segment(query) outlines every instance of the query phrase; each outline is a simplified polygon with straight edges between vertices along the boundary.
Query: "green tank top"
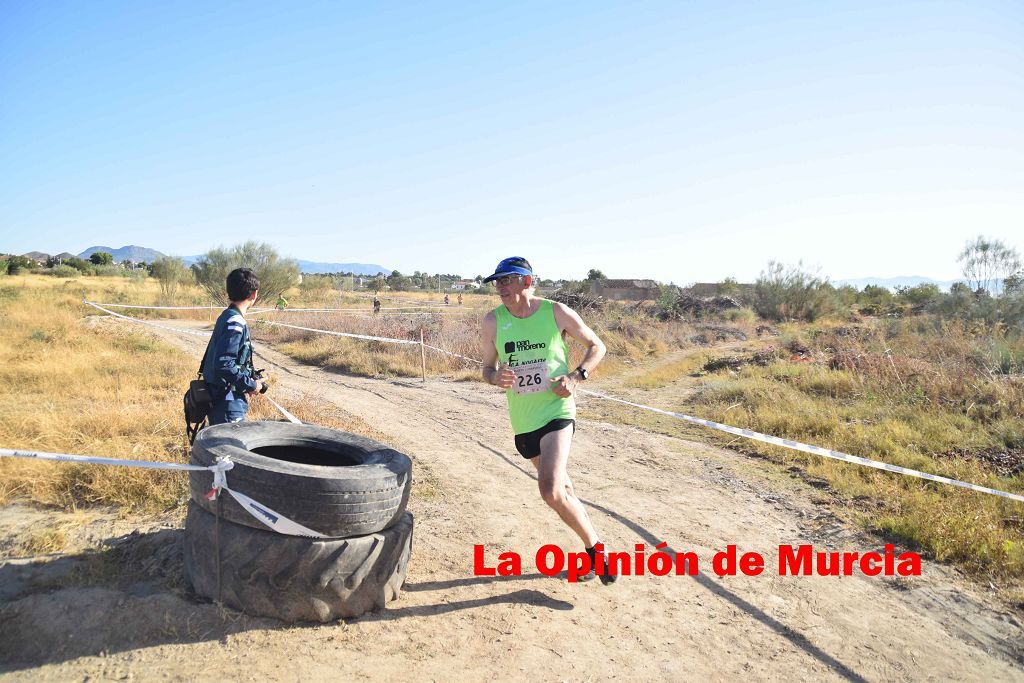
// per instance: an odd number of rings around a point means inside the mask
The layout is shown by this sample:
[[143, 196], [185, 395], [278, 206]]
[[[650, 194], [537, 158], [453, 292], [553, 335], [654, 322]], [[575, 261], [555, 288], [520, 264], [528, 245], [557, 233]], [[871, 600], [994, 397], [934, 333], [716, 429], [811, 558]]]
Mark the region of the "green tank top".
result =
[[539, 310], [524, 319], [513, 316], [503, 304], [496, 308], [496, 348], [500, 362], [506, 363], [517, 374], [515, 386], [506, 392], [511, 423], [514, 434], [523, 434], [539, 429], [555, 419], [575, 419], [576, 408], [573, 398], [560, 398], [550, 389], [550, 378], [568, 374], [568, 349], [555, 319], [552, 302], [542, 298]]

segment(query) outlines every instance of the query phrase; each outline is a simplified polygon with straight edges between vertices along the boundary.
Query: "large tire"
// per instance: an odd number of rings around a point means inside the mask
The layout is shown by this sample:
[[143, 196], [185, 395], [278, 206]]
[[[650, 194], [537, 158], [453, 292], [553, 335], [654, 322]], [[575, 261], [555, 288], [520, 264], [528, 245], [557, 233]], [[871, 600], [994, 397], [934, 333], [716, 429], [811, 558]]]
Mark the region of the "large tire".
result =
[[[371, 534], [388, 528], [399, 521], [407, 505], [411, 487], [411, 461], [407, 456], [381, 443], [359, 436], [318, 426], [277, 422], [240, 422], [210, 426], [200, 432], [193, 445], [191, 460], [193, 464], [209, 466], [220, 456], [229, 456], [235, 465], [227, 474], [227, 485], [293, 521], [326, 536], [338, 538]], [[214, 512], [216, 503], [205, 497], [212, 487], [213, 473], [206, 471], [191, 471], [190, 476], [191, 499], [208, 512]], [[225, 495], [221, 516], [231, 522], [258, 529], [267, 528], [229, 496]]]
[[185, 527], [184, 565], [185, 576], [197, 594], [223, 603], [251, 615], [276, 618], [286, 622], [305, 621], [327, 622], [340, 618], [351, 618], [383, 607], [398, 596], [404, 583], [412, 546], [413, 517], [405, 512], [399, 523], [380, 533], [347, 539], [319, 540], [284, 535], [220, 521], [219, 542], [221, 588], [217, 596], [217, 518], [190, 502]]

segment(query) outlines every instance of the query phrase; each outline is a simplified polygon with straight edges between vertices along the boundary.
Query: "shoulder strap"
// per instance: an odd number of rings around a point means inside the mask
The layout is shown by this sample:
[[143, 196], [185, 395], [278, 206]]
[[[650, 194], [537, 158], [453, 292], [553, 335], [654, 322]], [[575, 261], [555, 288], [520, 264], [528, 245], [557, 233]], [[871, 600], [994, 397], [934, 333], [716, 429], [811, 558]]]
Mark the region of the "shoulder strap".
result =
[[203, 369], [211, 347], [213, 343], [216, 330], [216, 322], [214, 329], [211, 333], [211, 335], [206, 348], [197, 373], [197, 378], [203, 378]]
[[210, 348], [213, 343], [214, 336], [211, 332], [211, 336], [209, 340], [200, 364], [197, 374], [197, 378], [202, 378], [203, 374], [203, 369], [210, 350]]

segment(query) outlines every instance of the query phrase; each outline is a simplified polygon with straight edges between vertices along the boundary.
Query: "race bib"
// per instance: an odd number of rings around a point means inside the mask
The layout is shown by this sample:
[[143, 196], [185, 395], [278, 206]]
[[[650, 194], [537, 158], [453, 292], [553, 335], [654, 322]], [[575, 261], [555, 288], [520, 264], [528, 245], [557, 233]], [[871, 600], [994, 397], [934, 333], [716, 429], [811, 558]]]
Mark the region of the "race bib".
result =
[[519, 394], [535, 393], [549, 390], [551, 382], [547, 363], [544, 359], [517, 366], [511, 368], [517, 377], [513, 387], [514, 393]]

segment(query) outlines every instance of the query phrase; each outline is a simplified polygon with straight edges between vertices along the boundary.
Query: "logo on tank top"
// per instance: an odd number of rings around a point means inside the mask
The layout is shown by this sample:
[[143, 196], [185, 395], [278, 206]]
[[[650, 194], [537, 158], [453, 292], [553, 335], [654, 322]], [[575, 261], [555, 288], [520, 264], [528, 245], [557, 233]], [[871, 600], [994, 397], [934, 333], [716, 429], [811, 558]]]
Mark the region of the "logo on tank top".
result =
[[535, 343], [531, 343], [529, 340], [505, 341], [504, 348], [505, 353], [519, 352], [537, 349], [543, 349], [547, 348], [547, 344], [543, 342]]

